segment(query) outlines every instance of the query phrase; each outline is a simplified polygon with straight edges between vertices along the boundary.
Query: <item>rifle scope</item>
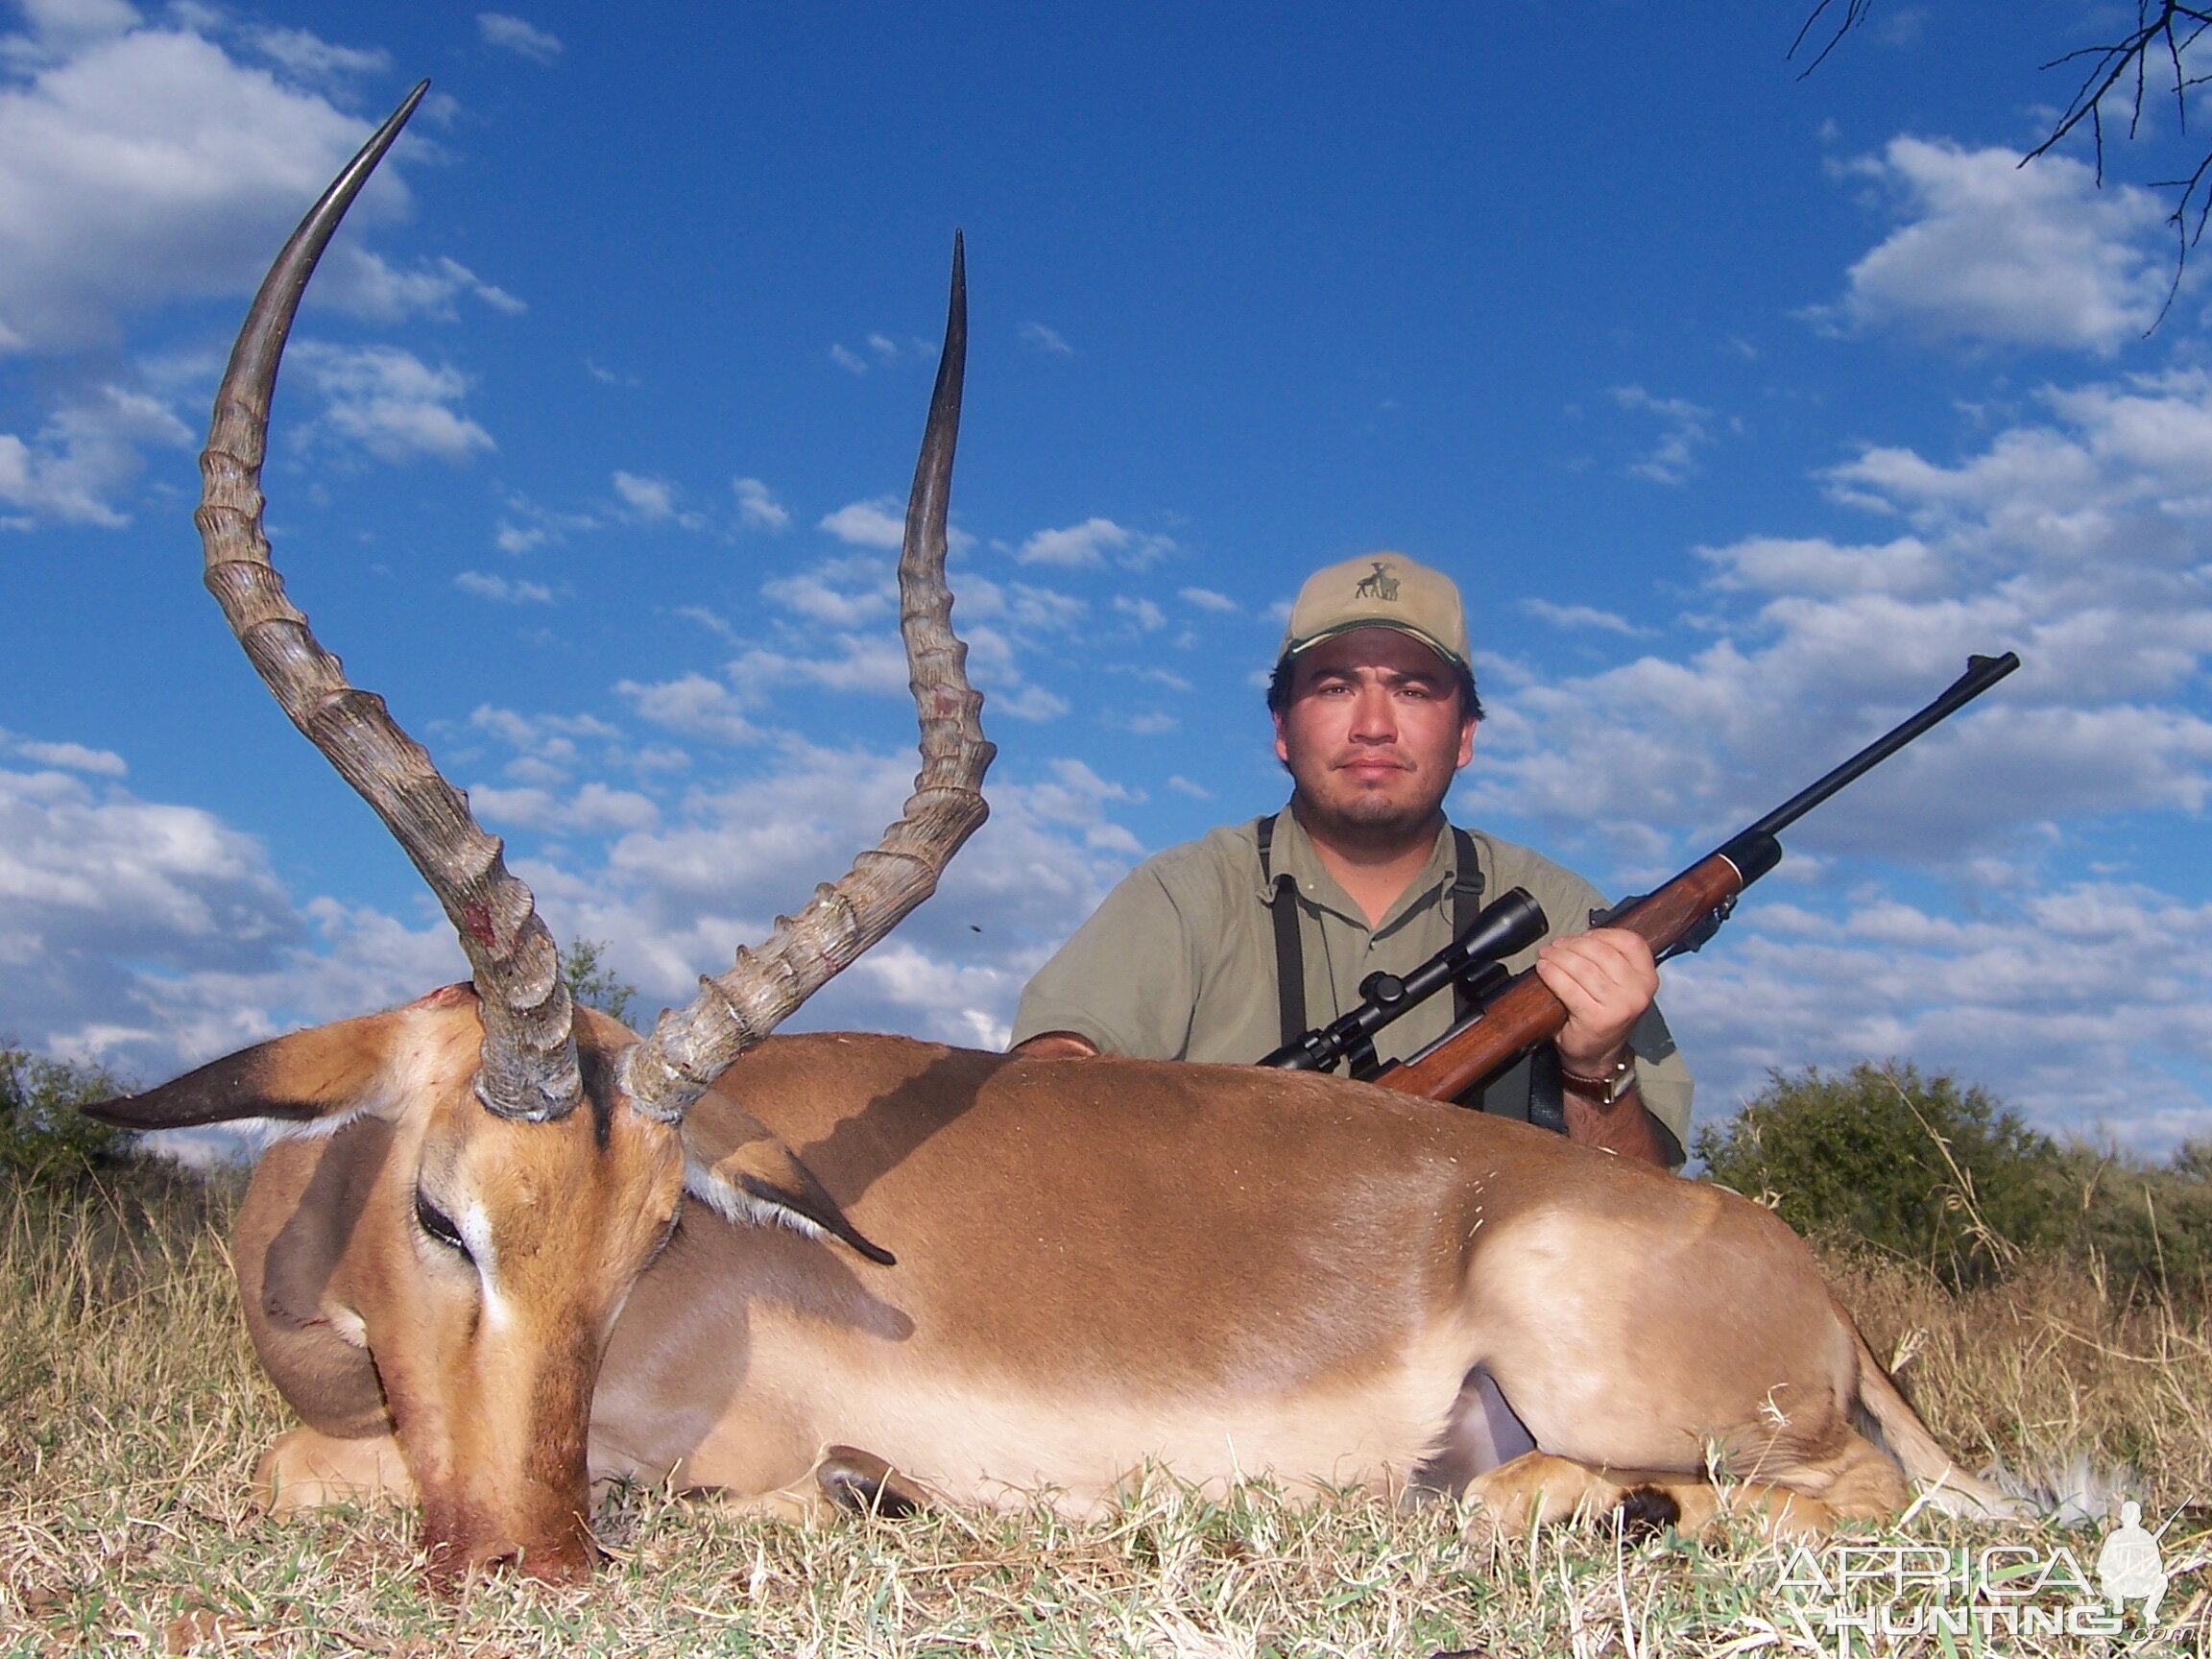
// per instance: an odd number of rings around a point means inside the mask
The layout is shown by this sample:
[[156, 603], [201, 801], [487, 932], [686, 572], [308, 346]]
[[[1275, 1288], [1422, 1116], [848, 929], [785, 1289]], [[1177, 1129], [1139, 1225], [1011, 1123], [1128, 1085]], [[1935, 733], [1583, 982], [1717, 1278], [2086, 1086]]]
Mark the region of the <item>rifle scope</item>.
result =
[[1372, 1054], [1372, 1034], [1455, 980], [1467, 979], [1471, 990], [1494, 988], [1506, 982], [1501, 959], [1540, 941], [1549, 924], [1543, 909], [1524, 888], [1515, 887], [1481, 911], [1459, 937], [1407, 976], [1374, 973], [1360, 982], [1363, 1002], [1328, 1025], [1313, 1029], [1263, 1058], [1260, 1065], [1287, 1070], [1324, 1070], [1363, 1049]]

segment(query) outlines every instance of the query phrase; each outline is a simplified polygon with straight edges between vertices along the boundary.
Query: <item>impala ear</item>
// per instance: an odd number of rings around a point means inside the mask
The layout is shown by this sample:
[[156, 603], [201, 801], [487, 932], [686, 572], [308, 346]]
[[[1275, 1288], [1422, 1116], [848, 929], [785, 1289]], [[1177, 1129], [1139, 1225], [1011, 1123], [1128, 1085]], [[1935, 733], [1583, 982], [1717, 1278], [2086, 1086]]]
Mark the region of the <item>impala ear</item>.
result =
[[732, 1221], [743, 1224], [782, 1224], [813, 1237], [828, 1233], [878, 1265], [896, 1265], [896, 1257], [858, 1233], [828, 1191], [795, 1153], [758, 1120], [724, 1098], [716, 1098], [709, 1148], [697, 1106], [685, 1120], [686, 1190]]
[[235, 1052], [146, 1092], [82, 1107], [86, 1115], [106, 1123], [135, 1130], [158, 1130], [257, 1118], [312, 1125], [311, 1134], [326, 1131], [374, 1106], [377, 1079], [387, 1066], [406, 1016], [424, 1010], [467, 1009], [472, 1022], [476, 999], [470, 986], [449, 986], [403, 1008], [305, 1029]]

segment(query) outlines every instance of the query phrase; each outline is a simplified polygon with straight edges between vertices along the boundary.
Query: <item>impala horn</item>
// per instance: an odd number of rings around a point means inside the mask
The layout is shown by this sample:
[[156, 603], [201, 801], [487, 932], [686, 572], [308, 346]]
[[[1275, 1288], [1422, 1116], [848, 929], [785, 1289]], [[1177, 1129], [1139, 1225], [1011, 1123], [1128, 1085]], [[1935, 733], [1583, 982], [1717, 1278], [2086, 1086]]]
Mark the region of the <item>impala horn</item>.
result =
[[317, 641], [270, 560], [260, 482], [274, 388], [281, 354], [304, 287], [343, 216], [420, 103], [429, 84], [423, 81], [378, 129], [295, 229], [255, 296], [216, 396], [207, 445], [200, 458], [204, 489], [195, 517], [205, 554], [205, 580], [248, 656], [292, 721], [377, 812], [433, 891], [454, 926], [472, 969], [484, 1030], [476, 1092], [485, 1108], [505, 1118], [543, 1121], [568, 1114], [583, 1096], [568, 996], [553, 940], [526, 886], [504, 868], [501, 842], [475, 823], [465, 797], [440, 775], [426, 752], [392, 720], [381, 698], [349, 684], [340, 661]]
[[944, 347], [907, 509], [899, 572], [902, 631], [919, 718], [923, 766], [902, 816], [838, 882], [822, 884], [798, 918], [779, 917], [770, 939], [757, 950], [740, 947], [732, 970], [701, 980], [701, 993], [685, 1010], [662, 1012], [650, 1037], [622, 1054], [620, 1082], [638, 1111], [676, 1122], [727, 1068], [930, 896], [947, 862], [989, 814], [979, 787], [996, 750], [981, 734], [980, 698], [965, 678], [966, 647], [950, 628], [951, 595], [945, 577], [948, 504], [961, 400], [967, 330], [963, 244], [956, 232]]

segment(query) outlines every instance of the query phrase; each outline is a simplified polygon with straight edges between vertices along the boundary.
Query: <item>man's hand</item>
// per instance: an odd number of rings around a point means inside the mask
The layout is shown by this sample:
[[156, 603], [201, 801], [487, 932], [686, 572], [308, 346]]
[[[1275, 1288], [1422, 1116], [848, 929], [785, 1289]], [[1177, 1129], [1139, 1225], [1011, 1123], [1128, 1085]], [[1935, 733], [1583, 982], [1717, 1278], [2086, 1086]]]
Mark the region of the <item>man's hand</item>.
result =
[[1550, 942], [1540, 950], [1535, 965], [1538, 976], [1567, 1008], [1568, 1022], [1553, 1041], [1560, 1059], [1568, 1070], [1586, 1076], [1601, 1075], [1623, 1059], [1630, 1030], [1655, 998], [1659, 979], [1649, 946], [1639, 934], [1621, 928], [1599, 928]]
[[[1603, 1076], [1626, 1057], [1628, 1033], [1656, 995], [1658, 976], [1649, 945], [1638, 934], [1623, 929], [1601, 928], [1548, 943], [1539, 953], [1535, 969], [1541, 980], [1568, 1007], [1569, 1021], [1553, 1041], [1563, 1070], [1584, 1077]], [[1569, 1139], [1664, 1167], [1668, 1162], [1660, 1127], [1632, 1089], [1610, 1108], [1569, 1089], [1562, 1100]]]
[[1012, 1055], [1034, 1058], [1095, 1058], [1099, 1051], [1090, 1040], [1076, 1033], [1061, 1031], [1039, 1033], [1009, 1050]]

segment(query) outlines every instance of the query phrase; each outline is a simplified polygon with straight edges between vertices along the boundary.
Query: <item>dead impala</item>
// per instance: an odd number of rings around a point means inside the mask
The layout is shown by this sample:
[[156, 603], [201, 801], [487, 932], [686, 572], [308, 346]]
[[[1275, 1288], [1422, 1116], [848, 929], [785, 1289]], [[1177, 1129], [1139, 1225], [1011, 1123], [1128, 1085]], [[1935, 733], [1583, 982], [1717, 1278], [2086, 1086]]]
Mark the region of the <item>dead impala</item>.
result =
[[[1871, 1358], [1796, 1238], [1758, 1205], [1514, 1123], [1322, 1075], [1107, 1059], [1026, 1060], [883, 1036], [767, 1034], [931, 892], [945, 862], [983, 819], [984, 742], [942, 570], [967, 325], [957, 243], [947, 337], [907, 516], [899, 581], [925, 762], [913, 796], [879, 846], [644, 1038], [571, 1002], [531, 896], [426, 756], [315, 640], [269, 561], [258, 484], [276, 365], [303, 285], [341, 216], [422, 94], [420, 87], [348, 167], [288, 242], [255, 300], [216, 397], [200, 512], [208, 586], [284, 709], [386, 821], [455, 925], [475, 978], [395, 1010], [278, 1038], [98, 1113], [142, 1129], [252, 1117], [281, 1121], [237, 1219], [235, 1264], [253, 1343], [302, 1421], [263, 1457], [260, 1481], [278, 1509], [381, 1492], [417, 1499], [434, 1573], [507, 1558], [544, 1577], [588, 1571], [590, 1482], [618, 1476], [722, 1491], [787, 1513], [855, 1492], [986, 1504], [1045, 1488], [1068, 1510], [1092, 1509], [1147, 1459], [1201, 1484], [1267, 1473], [1287, 1483], [1468, 1490], [1502, 1526], [1632, 1500], [1658, 1518], [1709, 1516], [1718, 1471], [1790, 1527], [1890, 1513], [1911, 1476], [1994, 1508], [2002, 1499], [1956, 1470]], [[1500, 1396], [1542, 1449], [1498, 1466], [1514, 1431]], [[1853, 1427], [1855, 1410], [1877, 1422], [1889, 1456]]]

